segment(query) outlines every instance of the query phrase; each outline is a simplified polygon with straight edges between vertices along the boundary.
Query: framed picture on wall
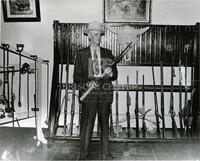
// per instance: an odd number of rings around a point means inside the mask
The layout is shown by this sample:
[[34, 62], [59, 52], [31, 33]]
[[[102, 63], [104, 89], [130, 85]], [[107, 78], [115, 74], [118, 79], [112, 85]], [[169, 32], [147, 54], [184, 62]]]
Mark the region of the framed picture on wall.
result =
[[104, 22], [123, 22], [134, 23], [150, 23], [151, 5], [151, 0], [104, 0]]
[[7, 22], [25, 22], [40, 21], [40, 11], [39, 0], [2, 0], [3, 13], [4, 17], [4, 21]]

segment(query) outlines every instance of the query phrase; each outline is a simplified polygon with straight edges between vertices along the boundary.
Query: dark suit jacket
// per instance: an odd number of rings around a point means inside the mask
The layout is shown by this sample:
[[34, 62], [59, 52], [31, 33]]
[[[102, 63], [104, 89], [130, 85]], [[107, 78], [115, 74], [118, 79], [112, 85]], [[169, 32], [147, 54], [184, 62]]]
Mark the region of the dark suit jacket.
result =
[[[87, 84], [90, 81], [96, 79], [93, 77], [91, 77], [91, 72], [92, 68], [91, 57], [90, 47], [88, 47], [78, 51], [76, 58], [74, 72], [74, 81], [77, 85], [79, 89], [79, 96], [80, 96], [88, 89]], [[116, 66], [114, 66], [113, 68], [112, 66], [113, 76], [111, 77], [106, 76], [104, 77], [99, 82], [99, 87], [92, 91], [83, 101], [96, 101], [97, 97], [102, 100], [105, 101], [112, 103], [113, 97], [113, 93], [112, 86], [113, 88], [111, 81], [113, 81], [117, 79], [117, 76], [118, 74]], [[114, 61], [114, 57], [112, 54], [111, 50], [110, 50], [100, 47], [101, 59], [103, 62], [102, 68], [105, 68], [113, 59]]]

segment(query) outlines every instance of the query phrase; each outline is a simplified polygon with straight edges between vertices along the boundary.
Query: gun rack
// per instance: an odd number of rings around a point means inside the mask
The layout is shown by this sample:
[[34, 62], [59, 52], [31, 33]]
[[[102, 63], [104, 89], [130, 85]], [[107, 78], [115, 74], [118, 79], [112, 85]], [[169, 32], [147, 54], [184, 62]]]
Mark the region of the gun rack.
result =
[[[164, 68], [169, 67], [173, 73], [173, 68], [177, 68], [181, 67], [191, 70], [190, 75], [187, 76], [191, 78], [190, 85], [173, 84], [173, 79], [170, 85], [160, 84], [147, 85], [145, 84], [130, 83], [127, 91], [127, 85], [125, 82], [122, 84], [115, 84], [114, 87], [115, 93], [120, 92], [130, 92], [137, 94], [138, 91], [144, 96], [147, 91], [154, 94], [154, 102], [155, 108], [158, 108], [158, 112], [163, 110], [163, 103], [164, 97], [161, 99], [162, 105], [158, 104], [157, 97], [157, 93], [172, 93], [170, 97], [172, 100], [173, 93], [181, 94], [178, 100], [182, 99], [182, 95], [185, 95], [185, 105], [188, 104], [187, 94], [191, 96], [191, 106], [190, 116], [186, 116], [186, 122], [191, 117], [193, 117], [193, 124], [186, 127], [187, 134], [186, 138], [196, 137], [199, 136], [199, 126], [197, 123], [197, 115], [200, 111], [199, 107], [199, 80], [199, 66], [199, 45], [200, 40], [199, 36], [200, 24], [192, 25], [143, 25], [116, 23], [105, 24], [106, 33], [100, 45], [112, 50], [115, 57], [119, 55], [123, 48], [116, 42], [116, 33], [111, 32], [110, 28], [120, 29], [126, 25], [134, 29], [139, 29], [145, 27], [149, 27], [149, 30], [138, 36], [138, 40], [136, 45], [131, 51], [129, 55], [129, 59], [123, 59], [118, 65], [118, 67], [122, 66], [126, 67], [145, 66], [152, 68], [152, 72], [154, 72], [154, 67]], [[75, 105], [74, 97], [78, 94], [73, 87], [73, 83], [69, 83], [68, 79], [69, 75], [69, 65], [73, 66], [77, 51], [89, 45], [89, 41], [83, 32], [88, 24], [84, 23], [61, 23], [55, 20], [53, 25], [54, 31], [54, 63], [52, 81], [50, 106], [49, 125], [49, 138], [77, 138], [79, 135], [79, 115], [81, 111], [81, 104]], [[177, 133], [182, 134], [178, 137], [173, 134], [167, 135], [161, 134], [168, 131], [168, 133], [174, 133], [175, 125], [165, 129], [164, 113], [159, 114], [155, 112], [152, 116], [157, 120], [146, 120], [149, 113], [149, 111], [138, 111], [134, 112], [128, 111], [124, 115], [125, 118], [121, 120], [113, 114], [111, 116], [117, 120], [110, 125], [111, 131], [111, 138], [127, 138], [132, 139], [146, 137], [161, 138], [183, 138], [181, 126], [176, 127]], [[149, 122], [154, 125], [155, 129], [154, 134], [147, 136], [140, 133], [145, 132], [145, 127], [141, 125], [142, 120]], [[69, 124], [60, 125], [59, 118], [62, 112], [63, 105], [61, 100], [64, 100], [65, 104], [64, 118], [68, 120]], [[139, 128], [140, 134], [135, 135], [138, 127], [135, 126], [135, 122], [137, 115], [140, 120]], [[174, 120], [174, 112], [172, 109], [169, 118], [171, 117], [173, 123], [179, 119], [177, 114]], [[71, 112], [70, 110], [68, 97], [71, 97], [70, 93], [72, 93], [72, 99]], [[129, 122], [131, 126], [129, 130], [123, 122]], [[59, 81], [63, 79], [63, 72], [65, 72], [66, 81]], [[117, 116], [120, 109], [113, 109], [113, 110]], [[74, 119], [75, 115], [77, 120], [75, 127], [74, 126]], [[132, 134], [127, 136], [127, 129]], [[71, 131], [76, 129], [76, 135]], [[182, 114], [183, 110], [179, 110], [179, 114]], [[93, 136], [98, 136], [98, 129], [95, 135]], [[65, 99], [61, 99], [64, 94]], [[79, 109], [74, 110], [74, 106]], [[122, 135], [118, 135], [121, 131]], [[115, 101], [119, 99], [118, 96]], [[191, 131], [192, 135], [189, 134]]]

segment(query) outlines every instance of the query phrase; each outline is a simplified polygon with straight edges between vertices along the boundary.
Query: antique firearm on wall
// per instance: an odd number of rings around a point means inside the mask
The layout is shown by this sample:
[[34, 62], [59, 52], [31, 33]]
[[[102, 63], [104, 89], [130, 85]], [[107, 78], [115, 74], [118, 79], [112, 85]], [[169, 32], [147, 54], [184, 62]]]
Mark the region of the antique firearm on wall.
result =
[[112, 105], [110, 108], [110, 115], [109, 113], [110, 117], [110, 136], [113, 137], [115, 136], [113, 124], [112, 110]]
[[154, 69], [153, 62], [152, 65], [152, 70], [153, 82], [154, 94], [154, 98], [155, 112], [156, 119], [157, 133], [157, 137], [160, 138], [161, 137], [160, 132], [160, 126], [159, 117], [160, 117], [158, 109], [157, 92], [156, 94], [155, 76]]
[[174, 55], [172, 54], [171, 70], [171, 85], [170, 100], [170, 108], [169, 112], [171, 116], [172, 122], [172, 136], [175, 138], [179, 138], [179, 136], [176, 123], [175, 118], [174, 103], [173, 88], [173, 78], [175, 77], [174, 64], [173, 65], [174, 61]]
[[[195, 89], [192, 90], [191, 96], [191, 100], [188, 100], [187, 91], [187, 60], [189, 51], [191, 47], [191, 45], [190, 44], [186, 44], [184, 48], [185, 60], [185, 106], [183, 112], [184, 122], [185, 128], [185, 132], [188, 138], [192, 137], [191, 127], [192, 119], [193, 119], [192, 116], [193, 97]], [[193, 67], [191, 67], [191, 73], [192, 77], [191, 80], [193, 77]], [[192, 80], [191, 86], [193, 87], [193, 82]]]
[[145, 92], [144, 85], [145, 87], [144, 82], [144, 76], [143, 74], [143, 79], [142, 94], [142, 108], [140, 108], [139, 112], [141, 113], [142, 117], [142, 135], [144, 139], [146, 136], [147, 128], [145, 120], [147, 119], [145, 117], [149, 111], [151, 111], [151, 109], [147, 109], [149, 110], [145, 111]]
[[180, 129], [180, 136], [182, 137], [184, 133], [183, 122], [183, 117], [182, 102], [182, 79], [181, 64], [181, 57], [179, 57], [179, 115]]
[[136, 89], [135, 104], [135, 111], [136, 125], [136, 136], [138, 139], [139, 135], [139, 107], [138, 100], [139, 102], [138, 93], [138, 69], [136, 72]]
[[129, 138], [131, 134], [130, 131], [130, 113], [129, 109], [131, 108], [129, 108], [131, 104], [131, 101], [129, 91], [129, 76], [127, 76], [127, 97], [126, 95], [127, 99], [127, 110], [126, 114], [127, 120], [127, 134], [128, 138]]
[[162, 125], [162, 135], [164, 139], [165, 137], [165, 111], [164, 108], [165, 110], [164, 103], [164, 73], [163, 69], [164, 71], [163, 66], [163, 62], [162, 60], [160, 64], [161, 76], [161, 111]]
[[118, 113], [119, 105], [119, 99], [118, 86], [118, 80], [116, 80], [116, 137], [119, 137], [119, 111]]
[[75, 88], [75, 83], [73, 84], [72, 95], [71, 109], [71, 117], [70, 126], [69, 133], [71, 137], [73, 134], [73, 125], [75, 110], [75, 92], [76, 86]]

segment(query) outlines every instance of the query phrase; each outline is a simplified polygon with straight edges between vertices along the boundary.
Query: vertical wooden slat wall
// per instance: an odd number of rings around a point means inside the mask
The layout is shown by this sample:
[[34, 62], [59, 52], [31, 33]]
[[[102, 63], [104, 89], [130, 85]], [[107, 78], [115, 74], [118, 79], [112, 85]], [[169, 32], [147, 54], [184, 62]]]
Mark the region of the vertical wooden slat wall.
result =
[[[132, 51], [131, 60], [127, 62], [124, 60], [118, 65], [138, 65], [140, 66], [151, 65], [152, 61], [156, 65], [160, 65], [160, 60], [163, 59], [164, 66], [170, 66], [171, 58], [170, 53], [175, 55], [175, 60], [174, 64], [178, 66], [179, 60], [179, 55], [181, 55], [181, 58], [184, 59], [184, 46], [191, 43], [192, 47], [191, 56], [188, 57], [188, 65], [191, 66], [192, 64], [192, 59], [196, 59], [193, 51], [194, 41], [194, 35], [197, 33], [195, 25], [186, 26], [164, 25], [151, 25], [148, 31], [139, 36], [138, 35], [137, 47]], [[88, 24], [72, 24], [68, 23], [63, 25], [65, 31], [66, 29], [67, 42], [64, 47], [68, 50], [65, 53], [64, 58], [66, 58], [66, 54], [70, 53], [70, 58], [69, 62], [73, 65], [76, 52], [81, 48], [83, 48], [89, 45], [89, 39], [84, 35], [84, 31]], [[122, 46], [116, 43], [117, 35], [106, 28], [106, 33], [102, 40], [101, 45], [106, 48], [113, 50], [113, 55], [118, 56], [122, 50]], [[118, 30], [123, 27], [121, 24], [112, 25], [108, 27], [110, 27]], [[147, 26], [134, 26], [128, 25], [136, 30]], [[170, 44], [172, 48], [171, 53], [168, 51]]]

